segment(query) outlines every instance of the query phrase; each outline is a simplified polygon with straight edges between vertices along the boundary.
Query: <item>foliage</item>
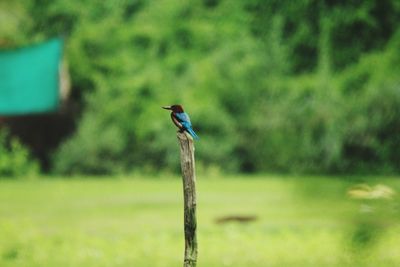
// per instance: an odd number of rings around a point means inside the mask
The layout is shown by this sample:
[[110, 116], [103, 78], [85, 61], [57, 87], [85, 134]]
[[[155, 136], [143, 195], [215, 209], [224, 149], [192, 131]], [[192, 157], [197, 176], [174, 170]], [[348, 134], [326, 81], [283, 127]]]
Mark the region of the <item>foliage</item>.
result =
[[159, 106], [181, 102], [190, 114], [195, 128], [202, 139], [196, 144], [198, 164], [205, 168], [219, 168], [225, 171], [275, 171], [336, 173], [341, 172], [400, 172], [399, 140], [400, 114], [400, 59], [400, 3], [396, 0], [342, 1], [291, 0], [250, 1], [206, 0], [193, 2], [128, 0], [110, 1], [24, 0], [24, 5], [16, 3], [7, 4], [15, 11], [12, 18], [5, 17], [12, 27], [4, 36], [9, 43], [22, 44], [62, 34], [66, 41], [66, 58], [70, 66], [74, 98], [84, 107], [76, 133], [62, 145], [55, 155], [54, 171], [64, 173], [118, 173], [138, 168], [147, 170], [178, 169], [177, 145], [168, 114]]
[[0, 177], [32, 177], [36, 175], [39, 171], [39, 167], [38, 163], [34, 160], [30, 158], [29, 152], [18, 140], [14, 138], [10, 138], [6, 131], [2, 130], [0, 133]]

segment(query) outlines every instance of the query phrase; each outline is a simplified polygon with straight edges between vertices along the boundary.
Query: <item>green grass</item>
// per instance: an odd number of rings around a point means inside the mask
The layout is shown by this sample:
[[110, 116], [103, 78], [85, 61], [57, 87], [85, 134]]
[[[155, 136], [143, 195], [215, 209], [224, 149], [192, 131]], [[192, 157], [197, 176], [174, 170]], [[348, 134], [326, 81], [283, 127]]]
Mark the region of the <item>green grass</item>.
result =
[[[242, 176], [223, 179], [198, 179], [198, 215], [199, 267], [220, 267], [225, 266], [250, 267], [355, 266], [400, 266], [400, 228], [398, 224], [398, 199], [388, 200], [351, 200], [346, 195], [346, 190], [353, 184], [349, 180], [319, 177], [309, 178], [300, 177]], [[147, 179], [134, 177], [127, 179], [122, 178], [104, 179], [58, 179], [52, 178], [29, 181], [0, 180], [0, 266], [53, 267], [105, 267], [113, 266], [162, 267], [181, 266], [183, 257], [183, 222], [182, 185], [180, 179]], [[259, 220], [246, 224], [238, 223], [216, 224], [214, 219], [230, 215], [256, 215]], [[371, 185], [382, 183], [400, 191], [400, 180], [393, 178], [371, 178], [365, 181]]]

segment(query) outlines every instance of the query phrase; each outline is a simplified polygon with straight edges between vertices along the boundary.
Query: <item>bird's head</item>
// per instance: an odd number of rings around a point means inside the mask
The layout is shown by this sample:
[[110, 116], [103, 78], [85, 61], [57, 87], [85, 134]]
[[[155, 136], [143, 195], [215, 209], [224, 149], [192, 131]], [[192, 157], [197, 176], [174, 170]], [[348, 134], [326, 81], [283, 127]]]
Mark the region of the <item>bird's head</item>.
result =
[[180, 113], [184, 112], [183, 107], [180, 105], [173, 105], [169, 106], [163, 106], [162, 108], [169, 110], [171, 110], [176, 113]]

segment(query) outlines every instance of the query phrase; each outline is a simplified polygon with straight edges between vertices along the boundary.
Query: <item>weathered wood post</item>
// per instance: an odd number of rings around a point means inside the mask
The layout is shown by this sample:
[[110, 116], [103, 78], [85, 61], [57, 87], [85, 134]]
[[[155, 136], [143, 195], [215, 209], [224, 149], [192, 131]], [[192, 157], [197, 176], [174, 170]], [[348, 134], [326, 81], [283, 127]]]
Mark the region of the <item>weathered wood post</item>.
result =
[[197, 239], [196, 230], [197, 226], [196, 217], [196, 181], [195, 170], [194, 147], [193, 139], [184, 132], [179, 132], [176, 134], [180, 144], [181, 166], [183, 182], [184, 204], [184, 230], [185, 240], [184, 267], [195, 267], [197, 262]]

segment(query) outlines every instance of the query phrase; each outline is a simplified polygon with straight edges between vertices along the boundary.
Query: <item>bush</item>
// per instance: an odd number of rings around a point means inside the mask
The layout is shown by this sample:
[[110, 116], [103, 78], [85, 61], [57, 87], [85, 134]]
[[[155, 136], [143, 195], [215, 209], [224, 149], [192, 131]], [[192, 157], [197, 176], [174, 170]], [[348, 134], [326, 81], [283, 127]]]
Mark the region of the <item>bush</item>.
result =
[[29, 152], [18, 140], [14, 138], [10, 138], [6, 131], [2, 130], [0, 133], [0, 177], [13, 177], [11, 178], [20, 177], [32, 177], [39, 173], [39, 167], [38, 163], [34, 160], [30, 158]]

